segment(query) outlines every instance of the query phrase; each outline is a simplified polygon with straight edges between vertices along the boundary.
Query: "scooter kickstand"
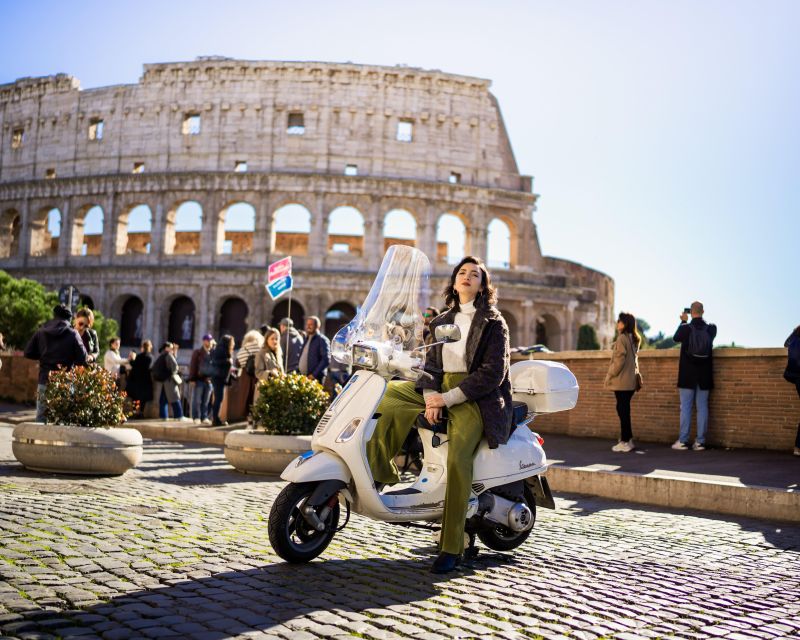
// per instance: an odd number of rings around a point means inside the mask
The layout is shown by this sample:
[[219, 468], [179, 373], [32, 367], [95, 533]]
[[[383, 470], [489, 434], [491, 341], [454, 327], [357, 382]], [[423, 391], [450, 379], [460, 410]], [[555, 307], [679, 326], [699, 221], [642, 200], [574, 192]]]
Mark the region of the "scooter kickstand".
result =
[[476, 535], [473, 533], [469, 533], [469, 544], [464, 552], [464, 558], [465, 562], [472, 562], [478, 557], [479, 553], [479, 549], [476, 545]]

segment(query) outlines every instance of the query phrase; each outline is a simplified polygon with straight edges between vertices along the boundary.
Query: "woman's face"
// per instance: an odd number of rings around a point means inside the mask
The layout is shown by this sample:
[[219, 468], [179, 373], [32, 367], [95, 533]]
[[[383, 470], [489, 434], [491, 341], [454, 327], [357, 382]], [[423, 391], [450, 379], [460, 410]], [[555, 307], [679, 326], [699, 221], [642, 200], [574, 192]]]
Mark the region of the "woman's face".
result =
[[625, 327], [625, 325], [623, 321], [622, 320], [618, 320], [616, 326], [618, 333], [622, 333]]
[[470, 263], [466, 263], [460, 267], [456, 275], [453, 287], [462, 300], [473, 300], [482, 289], [482, 276], [480, 268], [476, 264]]
[[269, 349], [273, 352], [277, 350], [278, 343], [278, 339], [276, 334], [272, 333], [267, 338], [267, 345]]
[[82, 335], [85, 331], [88, 325], [87, 319], [83, 317], [77, 317], [74, 322], [75, 329]]

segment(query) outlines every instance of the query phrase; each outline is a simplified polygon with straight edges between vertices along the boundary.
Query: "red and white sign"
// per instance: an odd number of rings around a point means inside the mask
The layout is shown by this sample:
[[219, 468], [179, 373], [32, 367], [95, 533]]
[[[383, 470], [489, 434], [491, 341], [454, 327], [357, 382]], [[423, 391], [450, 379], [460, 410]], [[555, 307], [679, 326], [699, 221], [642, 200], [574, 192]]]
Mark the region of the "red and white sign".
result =
[[268, 283], [271, 283], [276, 280], [292, 274], [292, 259], [290, 255], [269, 265], [268, 270]]

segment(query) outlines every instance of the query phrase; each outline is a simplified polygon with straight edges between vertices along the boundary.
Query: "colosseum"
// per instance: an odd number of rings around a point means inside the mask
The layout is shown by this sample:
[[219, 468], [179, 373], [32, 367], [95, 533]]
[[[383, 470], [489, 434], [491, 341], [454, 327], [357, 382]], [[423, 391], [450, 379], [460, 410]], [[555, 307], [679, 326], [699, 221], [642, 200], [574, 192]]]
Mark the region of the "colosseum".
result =
[[467, 253], [484, 256], [493, 272], [514, 345], [545, 344], [556, 350], [574, 349], [580, 324], [594, 325], [604, 346], [612, 336], [613, 280], [575, 262], [542, 256], [534, 220], [537, 199], [530, 177], [519, 172], [497, 100], [488, 80], [414, 68], [308, 62], [245, 61], [205, 56], [192, 62], [146, 64], [139, 83], [81, 90], [77, 79], [66, 74], [20, 80], [0, 86], [0, 267], [15, 276], [32, 278], [53, 289], [75, 285], [84, 303], [118, 320], [124, 346], [135, 346], [144, 338], [177, 341], [183, 349], [199, 344], [201, 334], [230, 332], [240, 338], [246, 329], [287, 316], [287, 299], [272, 302], [265, 292], [266, 266], [283, 255], [293, 256], [295, 286], [290, 313], [297, 323], [307, 314], [321, 316], [328, 336], [351, 318], [366, 295], [387, 246], [398, 243], [414, 245], [430, 256], [434, 271], [429, 299], [436, 306], [452, 263]]

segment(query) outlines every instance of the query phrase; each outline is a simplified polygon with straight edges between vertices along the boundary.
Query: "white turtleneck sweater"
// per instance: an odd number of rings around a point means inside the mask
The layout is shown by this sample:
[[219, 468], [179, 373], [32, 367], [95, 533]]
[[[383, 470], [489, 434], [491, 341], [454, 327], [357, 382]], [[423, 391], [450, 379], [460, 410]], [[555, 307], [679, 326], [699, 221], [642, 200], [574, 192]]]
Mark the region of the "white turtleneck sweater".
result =
[[[466, 352], [467, 340], [476, 309], [473, 301], [465, 303], [460, 303], [454, 321], [459, 328], [462, 336], [459, 341], [442, 345], [442, 356], [443, 372], [448, 373], [467, 373]], [[458, 386], [442, 394], [445, 403], [448, 408], [466, 401], [466, 396]], [[425, 396], [430, 395], [436, 391], [425, 389]]]

